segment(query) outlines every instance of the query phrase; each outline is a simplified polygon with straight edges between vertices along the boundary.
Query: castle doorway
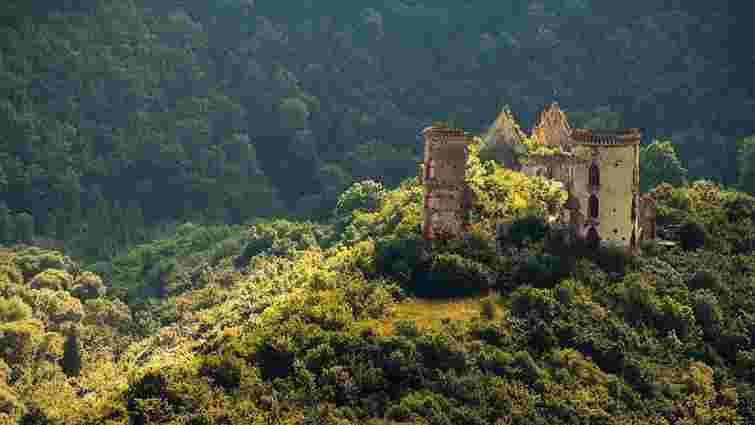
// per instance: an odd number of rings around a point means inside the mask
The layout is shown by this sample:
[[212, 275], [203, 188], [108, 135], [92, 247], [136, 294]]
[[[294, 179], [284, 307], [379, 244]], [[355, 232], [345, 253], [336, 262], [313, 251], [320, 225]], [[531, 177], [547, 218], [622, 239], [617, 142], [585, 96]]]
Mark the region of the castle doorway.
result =
[[592, 250], [597, 250], [600, 245], [600, 238], [599, 234], [597, 230], [593, 225], [588, 230], [586, 239], [587, 247]]
[[588, 203], [589, 217], [596, 219], [599, 217], [599, 201], [596, 195], [591, 195]]

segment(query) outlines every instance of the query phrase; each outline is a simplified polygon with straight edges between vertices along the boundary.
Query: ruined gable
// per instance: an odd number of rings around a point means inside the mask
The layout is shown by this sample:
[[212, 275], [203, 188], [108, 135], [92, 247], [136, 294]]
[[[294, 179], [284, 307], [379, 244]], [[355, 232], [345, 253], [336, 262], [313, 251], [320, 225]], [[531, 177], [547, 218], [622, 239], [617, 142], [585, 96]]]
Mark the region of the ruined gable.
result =
[[483, 160], [493, 160], [507, 168], [518, 169], [519, 165], [517, 159], [525, 149], [522, 143], [526, 136], [521, 130], [515, 120], [512, 113], [508, 108], [504, 108], [490, 127], [484, 137], [480, 157]]
[[503, 108], [494, 122], [490, 127], [483, 140], [485, 146], [491, 146], [504, 144], [508, 145], [521, 144], [525, 136], [516, 122], [512, 112], [507, 108]]
[[536, 143], [551, 146], [569, 147], [572, 143], [571, 138], [571, 128], [565, 114], [556, 102], [554, 102], [544, 109], [540, 116], [538, 123], [533, 130], [532, 137]]

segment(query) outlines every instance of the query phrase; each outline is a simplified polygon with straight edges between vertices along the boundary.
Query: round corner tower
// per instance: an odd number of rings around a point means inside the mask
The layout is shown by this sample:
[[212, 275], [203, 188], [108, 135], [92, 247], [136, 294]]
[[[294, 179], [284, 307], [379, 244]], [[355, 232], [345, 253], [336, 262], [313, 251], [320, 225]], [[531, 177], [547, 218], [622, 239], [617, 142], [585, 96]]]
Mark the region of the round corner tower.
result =
[[639, 152], [641, 135], [639, 129], [633, 129], [607, 130], [575, 129], [571, 133], [572, 142], [582, 153], [583, 165], [575, 168], [572, 191], [584, 214], [584, 222], [577, 231], [578, 235], [590, 242], [598, 244], [602, 241], [607, 241], [636, 250], [639, 239], [638, 225], [639, 181]]

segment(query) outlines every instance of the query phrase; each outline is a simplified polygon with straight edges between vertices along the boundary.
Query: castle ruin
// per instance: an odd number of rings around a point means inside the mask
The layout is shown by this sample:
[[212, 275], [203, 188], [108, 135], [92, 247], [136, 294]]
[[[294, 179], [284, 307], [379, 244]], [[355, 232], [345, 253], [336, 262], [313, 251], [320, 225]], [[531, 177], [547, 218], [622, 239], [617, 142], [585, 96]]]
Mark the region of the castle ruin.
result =
[[[567, 225], [575, 237], [587, 242], [589, 246], [597, 247], [605, 241], [636, 251], [640, 241], [655, 238], [655, 203], [649, 194], [641, 195], [639, 187], [639, 156], [641, 133], [635, 128], [613, 130], [571, 129], [563, 110], [554, 102], [543, 111], [532, 133], [533, 145], [545, 148], [532, 150], [515, 164], [504, 164], [530, 176], [540, 176], [561, 182], [568, 193], [568, 198], [560, 217], [561, 223]], [[469, 190], [464, 181], [468, 145], [472, 142], [472, 137], [462, 130], [443, 127], [431, 127], [423, 131], [425, 142], [424, 182], [426, 190], [424, 235], [428, 241], [441, 233], [455, 237], [463, 232], [465, 211], [469, 203]], [[493, 152], [515, 152], [523, 136], [509, 111], [503, 111], [486, 136], [487, 147]]]

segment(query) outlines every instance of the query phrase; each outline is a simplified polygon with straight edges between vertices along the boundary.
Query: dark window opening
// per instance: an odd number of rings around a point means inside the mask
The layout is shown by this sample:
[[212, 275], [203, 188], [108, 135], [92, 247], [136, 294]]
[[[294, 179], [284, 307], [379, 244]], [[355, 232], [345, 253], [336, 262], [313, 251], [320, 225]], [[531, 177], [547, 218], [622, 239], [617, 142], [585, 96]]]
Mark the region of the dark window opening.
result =
[[589, 181], [589, 185], [593, 187], [597, 187], [600, 186], [600, 172], [599, 168], [597, 164], [594, 163], [590, 166], [589, 171], [589, 175], [588, 177]]
[[591, 195], [589, 199], [589, 216], [592, 218], [598, 218], [599, 216], [599, 201], [596, 195]]

